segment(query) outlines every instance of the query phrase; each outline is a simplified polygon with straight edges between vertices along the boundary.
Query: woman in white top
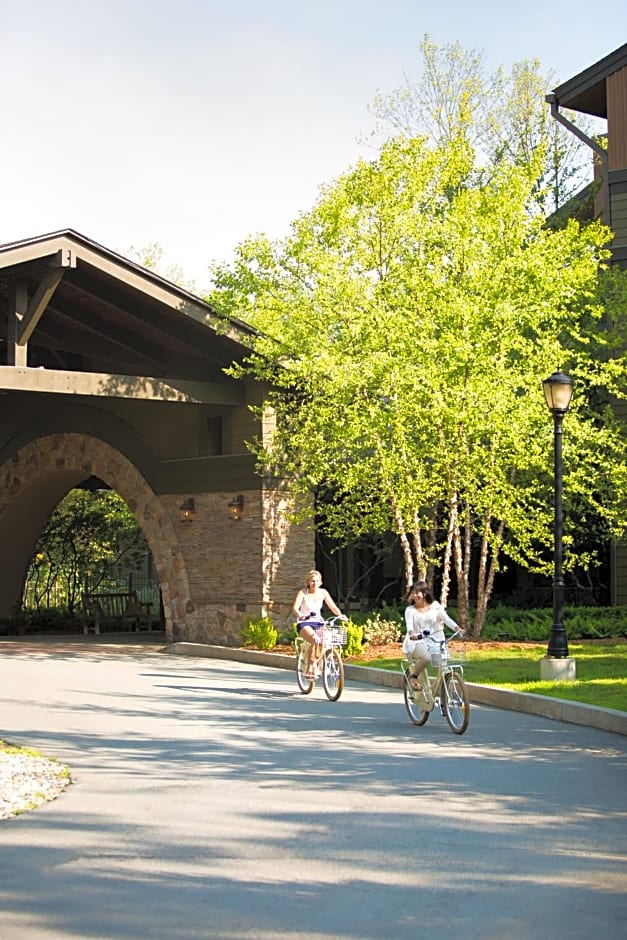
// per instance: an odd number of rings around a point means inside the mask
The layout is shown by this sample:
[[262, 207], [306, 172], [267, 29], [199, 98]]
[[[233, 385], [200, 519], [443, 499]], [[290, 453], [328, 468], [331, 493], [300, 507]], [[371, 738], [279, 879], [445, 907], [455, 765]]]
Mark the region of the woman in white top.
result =
[[403, 652], [412, 662], [410, 669], [410, 683], [417, 692], [421, 687], [429, 702], [434, 701], [425, 668], [431, 661], [431, 651], [439, 651], [441, 640], [445, 639], [444, 624], [454, 631], [459, 629], [458, 625], [446, 612], [443, 606], [435, 600], [424, 581], [417, 581], [412, 587], [409, 597], [410, 604], [405, 611], [406, 634], [403, 643]]
[[321, 653], [321, 638], [317, 630], [325, 623], [321, 612], [325, 605], [331, 610], [333, 614], [346, 620], [326, 589], [322, 588], [322, 575], [316, 570], [312, 570], [306, 576], [304, 588], [298, 591], [293, 606], [293, 612], [297, 619], [297, 628], [299, 633], [311, 646], [307, 670], [308, 678], [317, 678]]

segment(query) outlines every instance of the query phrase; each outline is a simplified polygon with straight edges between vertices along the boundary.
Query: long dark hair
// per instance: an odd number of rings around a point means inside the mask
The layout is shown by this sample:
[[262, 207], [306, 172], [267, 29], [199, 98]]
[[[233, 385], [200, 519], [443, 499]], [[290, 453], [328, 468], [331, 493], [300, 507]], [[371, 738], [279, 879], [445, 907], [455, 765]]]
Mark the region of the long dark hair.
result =
[[429, 604], [433, 603], [434, 597], [432, 593], [428, 590], [426, 582], [421, 580], [413, 583], [408, 595], [408, 601], [411, 601], [411, 596], [414, 592], [418, 591], [422, 592], [425, 600]]

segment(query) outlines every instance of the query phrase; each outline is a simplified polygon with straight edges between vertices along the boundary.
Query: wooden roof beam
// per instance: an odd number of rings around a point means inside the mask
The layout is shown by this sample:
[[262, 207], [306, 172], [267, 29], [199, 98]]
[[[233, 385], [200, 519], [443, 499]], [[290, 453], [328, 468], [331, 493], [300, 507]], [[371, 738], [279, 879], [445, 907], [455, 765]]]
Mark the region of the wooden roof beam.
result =
[[171, 379], [104, 373], [90, 373], [33, 368], [17, 368], [13, 366], [0, 366], [0, 390], [101, 397], [218, 405], [230, 407], [242, 406], [244, 402], [244, 390], [240, 382], [228, 384], [179, 379]]
[[10, 294], [12, 301], [9, 316], [13, 321], [11, 332], [14, 345], [22, 348], [14, 350], [14, 364], [25, 364], [27, 357], [27, 343], [44, 313], [66, 270], [76, 267], [76, 255], [70, 246], [58, 250], [50, 269], [43, 277], [36, 291], [29, 301], [26, 280], [18, 277], [14, 282]]

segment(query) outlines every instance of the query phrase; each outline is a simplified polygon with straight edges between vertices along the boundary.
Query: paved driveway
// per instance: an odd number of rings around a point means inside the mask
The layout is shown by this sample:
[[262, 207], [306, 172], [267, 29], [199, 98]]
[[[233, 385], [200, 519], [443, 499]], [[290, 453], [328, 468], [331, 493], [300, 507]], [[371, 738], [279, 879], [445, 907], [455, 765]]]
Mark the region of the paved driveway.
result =
[[624, 736], [475, 705], [467, 735], [456, 738], [437, 714], [422, 729], [409, 726], [398, 691], [350, 683], [339, 703], [328, 703], [319, 688], [308, 698], [298, 694], [292, 673], [229, 661], [166, 656], [154, 649], [108, 646], [101, 642], [47, 644], [0, 642], [0, 737], [37, 747], [69, 764], [75, 781], [57, 800], [35, 811], [0, 822], [0, 940], [234, 938], [328, 938], [421, 938], [426, 936], [526, 940], [624, 939], [626, 922], [627, 742]]

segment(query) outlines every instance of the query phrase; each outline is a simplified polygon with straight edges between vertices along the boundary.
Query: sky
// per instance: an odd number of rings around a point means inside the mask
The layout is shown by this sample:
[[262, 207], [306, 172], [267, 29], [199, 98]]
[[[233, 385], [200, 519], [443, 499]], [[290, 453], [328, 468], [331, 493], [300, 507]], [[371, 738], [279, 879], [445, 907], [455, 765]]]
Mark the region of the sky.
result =
[[0, 244], [69, 228], [127, 257], [157, 244], [163, 252], [161, 271], [176, 267], [200, 294], [210, 287], [210, 263], [230, 261], [235, 245], [262, 231], [274, 240], [289, 235], [290, 223], [314, 204], [320, 189], [373, 149], [367, 138], [375, 125], [371, 107], [377, 93], [389, 94], [419, 72], [419, 44], [426, 33], [440, 47], [457, 41], [466, 49], [481, 49], [488, 73], [521, 60], [538, 58], [543, 73], [554, 72], [556, 85], [571, 78], [627, 41], [627, 5], [624, 0], [528, 0], [517, 4], [481, 0], [139, 0], [0, 0], [0, 94], [2, 101], [2, 145], [0, 149]]

